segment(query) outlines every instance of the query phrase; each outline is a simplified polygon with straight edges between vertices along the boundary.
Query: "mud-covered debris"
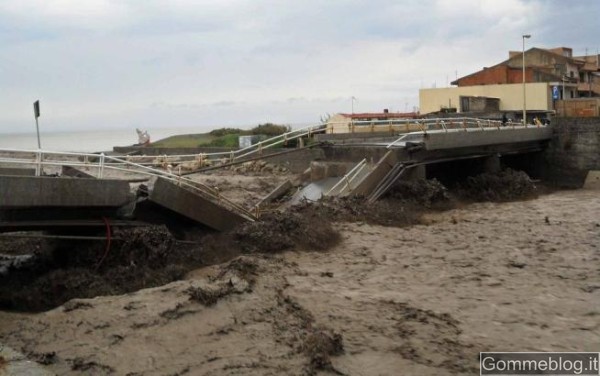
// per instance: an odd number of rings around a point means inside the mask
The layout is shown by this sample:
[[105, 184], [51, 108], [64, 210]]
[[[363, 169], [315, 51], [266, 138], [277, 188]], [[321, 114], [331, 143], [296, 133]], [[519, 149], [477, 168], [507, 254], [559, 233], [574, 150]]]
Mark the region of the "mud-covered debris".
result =
[[228, 277], [228, 274], [233, 274], [244, 280], [252, 287], [255, 282], [257, 276], [259, 271], [259, 265], [256, 259], [250, 257], [244, 256], [240, 256], [220, 267], [220, 270], [218, 274], [213, 280], [222, 280]]
[[114, 369], [111, 367], [106, 365], [100, 364], [94, 361], [86, 361], [80, 358], [75, 358], [71, 360], [71, 370], [91, 373], [99, 375], [103, 375], [114, 374]]
[[451, 203], [451, 197], [447, 188], [436, 179], [420, 179], [412, 181], [401, 181], [394, 185], [384, 197], [409, 202], [423, 208], [429, 209], [433, 208], [438, 209], [446, 209]]
[[485, 173], [472, 177], [468, 177], [466, 181], [460, 184], [457, 189], [457, 193], [460, 198], [464, 200], [480, 202], [490, 201], [495, 202], [502, 202], [514, 200], [537, 198], [538, 194], [538, 189], [535, 184], [525, 172], [506, 169], [498, 173]]
[[233, 260], [221, 267], [219, 273], [214, 277], [210, 279], [211, 285], [207, 286], [196, 286], [188, 288], [186, 292], [189, 296], [189, 300], [196, 302], [208, 307], [217, 303], [222, 298], [231, 294], [239, 294], [247, 292], [251, 292], [257, 276], [258, 265], [256, 261], [248, 257], [241, 256]]
[[32, 360], [40, 364], [44, 365], [48, 365], [56, 363], [58, 359], [55, 352], [46, 352], [40, 353], [29, 351], [31, 352], [26, 352], [22, 350], [26, 354], [27, 358]]
[[395, 226], [400, 227], [419, 224], [423, 209], [418, 207], [414, 202], [390, 198], [372, 203], [366, 202], [364, 198], [360, 197], [344, 197], [342, 198], [326, 198], [314, 203], [306, 202], [293, 208], [295, 211], [305, 216], [307, 212], [314, 216], [324, 218], [329, 222], [347, 222], [364, 223], [387, 226]]
[[186, 290], [186, 292], [189, 296], [189, 300], [197, 302], [205, 306], [212, 306], [217, 303], [218, 300], [224, 296], [227, 295], [227, 291], [223, 289], [212, 290], [199, 287], [192, 287]]
[[196, 312], [196, 310], [191, 309], [187, 309], [186, 305], [182, 304], [183, 303], [178, 303], [174, 308], [170, 309], [168, 309], [160, 313], [159, 316], [168, 320], [175, 320], [180, 318], [186, 315], [191, 314]]
[[313, 370], [334, 370], [331, 361], [331, 356], [341, 355], [344, 351], [342, 335], [334, 332], [326, 328], [317, 328], [307, 335], [303, 343], [303, 351], [310, 357], [310, 365]]
[[246, 223], [235, 230], [234, 237], [244, 252], [257, 252], [274, 253], [279, 252], [297, 247], [302, 249], [313, 250], [326, 250], [336, 245], [340, 240], [340, 233], [334, 229], [329, 219], [317, 212], [307, 212], [302, 213], [291, 211], [284, 213], [272, 213], [264, 216], [259, 221]]
[[68, 312], [80, 309], [85, 309], [93, 307], [93, 305], [87, 302], [85, 302], [77, 300], [73, 300], [66, 302], [63, 306], [63, 310], [64, 312]]
[[[25, 264], [5, 275], [0, 275], [0, 308], [21, 311], [41, 311], [55, 307], [75, 298], [90, 298], [98, 296], [120, 294], [160, 285], [182, 278], [187, 271], [203, 265], [198, 249], [191, 245], [176, 244], [164, 225], [115, 231], [114, 238], [108, 248], [106, 242], [73, 241], [67, 242], [54, 241], [46, 247], [40, 247]], [[74, 302], [65, 306], [65, 311], [84, 308], [86, 303]]]

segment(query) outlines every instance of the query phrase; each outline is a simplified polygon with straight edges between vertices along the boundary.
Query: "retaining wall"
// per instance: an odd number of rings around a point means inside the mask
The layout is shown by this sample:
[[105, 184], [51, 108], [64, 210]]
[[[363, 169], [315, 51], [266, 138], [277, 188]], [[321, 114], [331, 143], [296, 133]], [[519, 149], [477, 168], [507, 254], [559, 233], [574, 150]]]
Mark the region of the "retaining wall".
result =
[[539, 156], [540, 174], [543, 180], [560, 187], [573, 188], [578, 188], [582, 186], [589, 170], [600, 170], [600, 117], [586, 118], [554, 118], [553, 123], [553, 137], [544, 153]]

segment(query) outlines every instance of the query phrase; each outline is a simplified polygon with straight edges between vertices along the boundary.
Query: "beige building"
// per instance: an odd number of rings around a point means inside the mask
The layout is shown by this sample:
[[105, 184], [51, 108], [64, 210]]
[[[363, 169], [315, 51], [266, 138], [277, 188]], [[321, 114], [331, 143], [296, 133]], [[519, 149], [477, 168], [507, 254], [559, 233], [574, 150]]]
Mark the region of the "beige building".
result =
[[327, 120], [327, 133], [346, 133], [385, 132], [396, 132], [404, 130], [415, 130], [419, 128], [416, 125], [412, 126], [408, 125], [408, 119], [416, 119], [419, 114], [414, 112], [408, 113], [395, 113], [385, 110], [380, 113], [357, 113], [351, 114], [339, 113], [332, 116]]
[[[484, 85], [429, 89], [421, 89], [419, 92], [420, 112], [424, 114], [435, 112], [450, 108], [456, 108], [457, 113], [470, 111], [464, 105], [464, 98], [475, 97], [480, 97], [495, 98], [499, 99], [499, 111], [522, 111], [523, 107], [523, 84], [497, 84], [495, 85]], [[539, 83], [526, 83], [526, 102], [527, 110], [536, 111], [553, 111], [552, 86], [561, 86], [561, 83], [555, 83], [539, 82]]]
[[[600, 97], [600, 55], [573, 56], [571, 48], [564, 47], [545, 49], [534, 47], [524, 52], [511, 51], [507, 60], [457, 79], [451, 84], [457, 86], [451, 88], [429, 89], [420, 90], [420, 109], [422, 114], [441, 112], [482, 113], [512, 112], [516, 115], [523, 110], [524, 101], [523, 94], [523, 81], [526, 86], [526, 110], [532, 114], [558, 111], [557, 102], [561, 100], [568, 102], [579, 102], [571, 105], [576, 113], [592, 113], [596, 111], [583, 110], [593, 105], [594, 101], [584, 101], [582, 97]], [[561, 107], [570, 107], [564, 103], [561, 103]], [[562, 111], [567, 115], [570, 111]]]

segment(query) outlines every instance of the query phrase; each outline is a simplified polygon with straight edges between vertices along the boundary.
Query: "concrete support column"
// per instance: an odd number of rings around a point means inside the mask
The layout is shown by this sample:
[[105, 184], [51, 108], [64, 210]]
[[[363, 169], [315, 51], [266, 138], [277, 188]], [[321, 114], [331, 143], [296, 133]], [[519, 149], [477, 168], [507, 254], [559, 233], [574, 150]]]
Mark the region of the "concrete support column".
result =
[[500, 172], [501, 168], [500, 158], [498, 155], [494, 155], [484, 159], [483, 164], [483, 168], [484, 172], [489, 173], [496, 173]]
[[405, 177], [401, 180], [409, 181], [413, 181], [421, 179], [426, 179], [426, 166], [424, 165], [420, 165], [415, 167], [408, 170], [404, 176]]

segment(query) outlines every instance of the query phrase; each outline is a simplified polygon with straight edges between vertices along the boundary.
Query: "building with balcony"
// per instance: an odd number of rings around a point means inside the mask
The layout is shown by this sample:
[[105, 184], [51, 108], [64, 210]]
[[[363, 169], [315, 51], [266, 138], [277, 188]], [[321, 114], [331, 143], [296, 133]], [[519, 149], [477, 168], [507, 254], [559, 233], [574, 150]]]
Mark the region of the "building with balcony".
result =
[[[533, 48], [525, 51], [525, 84], [527, 112], [533, 117], [557, 111], [558, 107], [565, 109], [567, 105], [560, 101], [570, 102], [584, 97], [589, 98], [600, 97], [600, 82], [599, 55], [573, 57], [571, 48], [564, 47], [549, 49]], [[460, 78], [451, 83], [456, 87], [420, 90], [420, 109], [422, 114], [443, 111], [449, 108], [454, 109], [459, 113], [486, 112], [485, 108], [480, 111], [471, 104], [486, 102], [497, 103], [497, 112], [512, 112], [517, 118], [523, 109], [523, 53], [511, 51], [507, 60]]]

